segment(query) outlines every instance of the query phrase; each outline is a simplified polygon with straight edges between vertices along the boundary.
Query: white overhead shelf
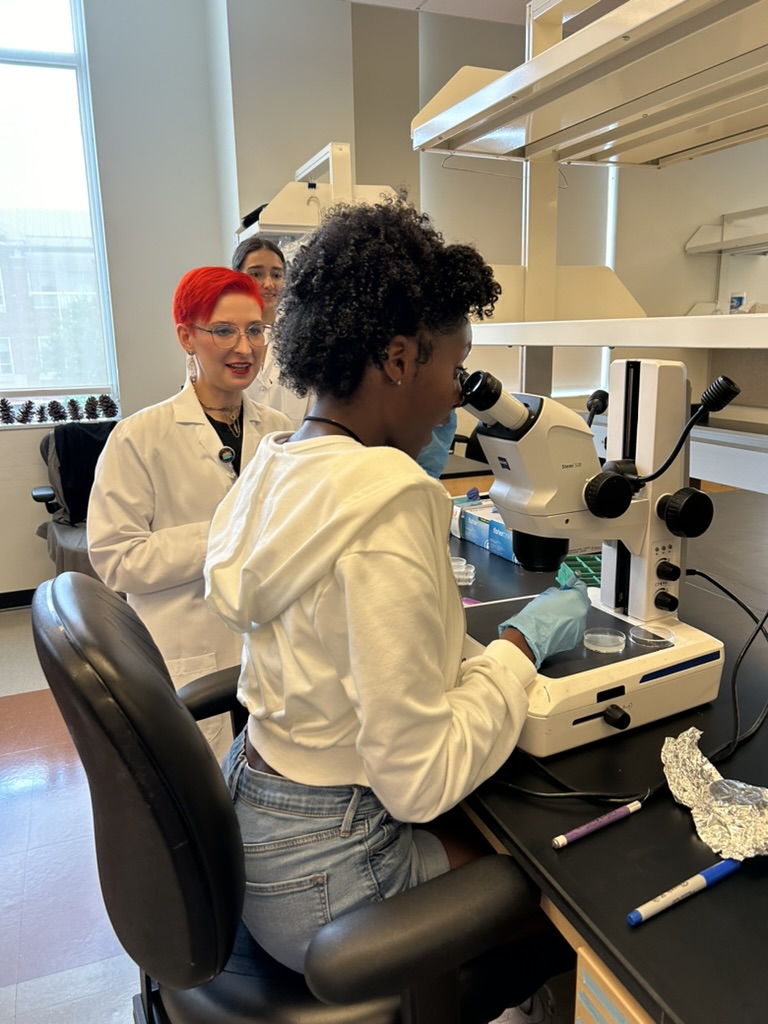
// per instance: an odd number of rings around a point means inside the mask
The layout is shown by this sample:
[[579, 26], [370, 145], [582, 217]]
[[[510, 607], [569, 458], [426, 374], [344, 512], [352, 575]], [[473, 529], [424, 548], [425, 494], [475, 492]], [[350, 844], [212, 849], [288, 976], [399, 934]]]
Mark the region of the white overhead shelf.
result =
[[512, 159], [550, 158], [556, 161], [661, 166], [768, 136], [768, 0], [630, 0], [508, 73], [464, 68], [417, 116], [411, 125], [415, 150]]
[[627, 348], [754, 349], [768, 349], [768, 314], [734, 314], [706, 316], [603, 319], [566, 321], [499, 323], [495, 322], [472, 324], [474, 345], [515, 346], [554, 346], [575, 347], [603, 346]]
[[768, 255], [768, 207], [756, 208], [723, 215], [720, 224], [713, 225], [709, 224], [701, 226], [686, 244], [685, 249], [688, 254], [753, 255]]

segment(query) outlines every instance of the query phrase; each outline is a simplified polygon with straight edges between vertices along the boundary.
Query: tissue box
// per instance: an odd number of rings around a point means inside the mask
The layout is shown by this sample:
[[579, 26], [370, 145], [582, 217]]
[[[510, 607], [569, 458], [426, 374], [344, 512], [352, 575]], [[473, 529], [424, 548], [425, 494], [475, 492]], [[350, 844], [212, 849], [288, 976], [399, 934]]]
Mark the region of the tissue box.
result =
[[493, 506], [490, 502], [484, 505], [463, 510], [462, 525], [462, 536], [464, 540], [484, 548], [489, 549], [489, 527]]
[[489, 524], [489, 549], [492, 553], [497, 555], [510, 561], [517, 561], [512, 550], [512, 532], [507, 529], [498, 513], [492, 513], [492, 518]]
[[488, 550], [489, 545], [488, 530], [493, 508], [493, 504], [490, 500], [470, 501], [466, 499], [456, 499], [454, 504], [451, 528], [451, 534]]

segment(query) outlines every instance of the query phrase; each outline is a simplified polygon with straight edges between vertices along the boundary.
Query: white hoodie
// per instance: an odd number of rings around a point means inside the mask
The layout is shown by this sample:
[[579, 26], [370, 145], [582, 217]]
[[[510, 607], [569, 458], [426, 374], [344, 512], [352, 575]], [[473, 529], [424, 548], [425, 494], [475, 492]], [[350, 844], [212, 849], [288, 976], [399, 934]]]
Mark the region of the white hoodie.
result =
[[255, 456], [217, 510], [210, 531], [206, 570], [206, 600], [231, 628], [246, 635], [239, 696], [250, 712], [249, 735], [254, 747], [276, 771], [303, 785], [369, 785], [392, 815], [402, 821], [427, 822], [453, 806], [501, 766], [516, 743], [528, 709], [525, 688], [535, 676], [534, 666], [512, 643], [493, 641], [483, 655], [461, 661], [466, 620], [446, 549], [452, 504], [444, 488], [405, 454], [388, 447], [366, 448], [349, 438], [332, 436], [282, 444], [288, 434], [274, 434], [264, 437]]

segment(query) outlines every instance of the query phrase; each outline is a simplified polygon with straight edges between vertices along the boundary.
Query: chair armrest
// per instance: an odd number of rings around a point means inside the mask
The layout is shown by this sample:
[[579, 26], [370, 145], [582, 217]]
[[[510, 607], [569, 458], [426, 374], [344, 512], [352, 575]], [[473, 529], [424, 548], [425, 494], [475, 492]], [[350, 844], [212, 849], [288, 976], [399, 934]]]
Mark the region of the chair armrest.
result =
[[305, 977], [312, 992], [325, 1002], [343, 1004], [397, 994], [429, 977], [441, 976], [509, 939], [539, 909], [540, 891], [509, 856], [488, 855], [397, 895], [346, 914], [321, 928], [310, 944], [305, 963]]
[[199, 721], [219, 714], [245, 710], [237, 699], [237, 686], [240, 673], [240, 666], [232, 666], [198, 678], [178, 689], [178, 695], [195, 719]]
[[47, 511], [52, 514], [60, 509], [61, 505], [55, 500], [55, 493], [53, 489], [50, 485], [43, 485], [32, 488], [31, 493], [32, 499], [36, 502], [41, 503], [45, 503]]

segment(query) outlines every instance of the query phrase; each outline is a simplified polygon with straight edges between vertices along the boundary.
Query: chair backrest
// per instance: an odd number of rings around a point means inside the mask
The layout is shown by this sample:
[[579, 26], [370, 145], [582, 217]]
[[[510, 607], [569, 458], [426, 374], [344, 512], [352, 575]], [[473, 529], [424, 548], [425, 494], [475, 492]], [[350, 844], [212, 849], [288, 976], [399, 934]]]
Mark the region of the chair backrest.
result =
[[116, 594], [98, 580], [69, 571], [39, 586], [32, 602], [32, 627], [39, 660], [84, 766], [90, 790], [99, 874], [105, 905], [118, 938], [130, 957], [153, 978], [173, 988], [187, 989], [216, 977], [229, 957], [240, 918], [245, 884], [242, 842], [234, 809], [221, 770], [194, 720], [176, 694], [159, 651], [136, 613]]
[[85, 522], [88, 504], [98, 458], [116, 422], [112, 420], [98, 421], [76, 421], [59, 424], [54, 427], [52, 444], [44, 438], [40, 445], [41, 454], [48, 467], [49, 481], [61, 510], [53, 515], [57, 521], [73, 526]]

